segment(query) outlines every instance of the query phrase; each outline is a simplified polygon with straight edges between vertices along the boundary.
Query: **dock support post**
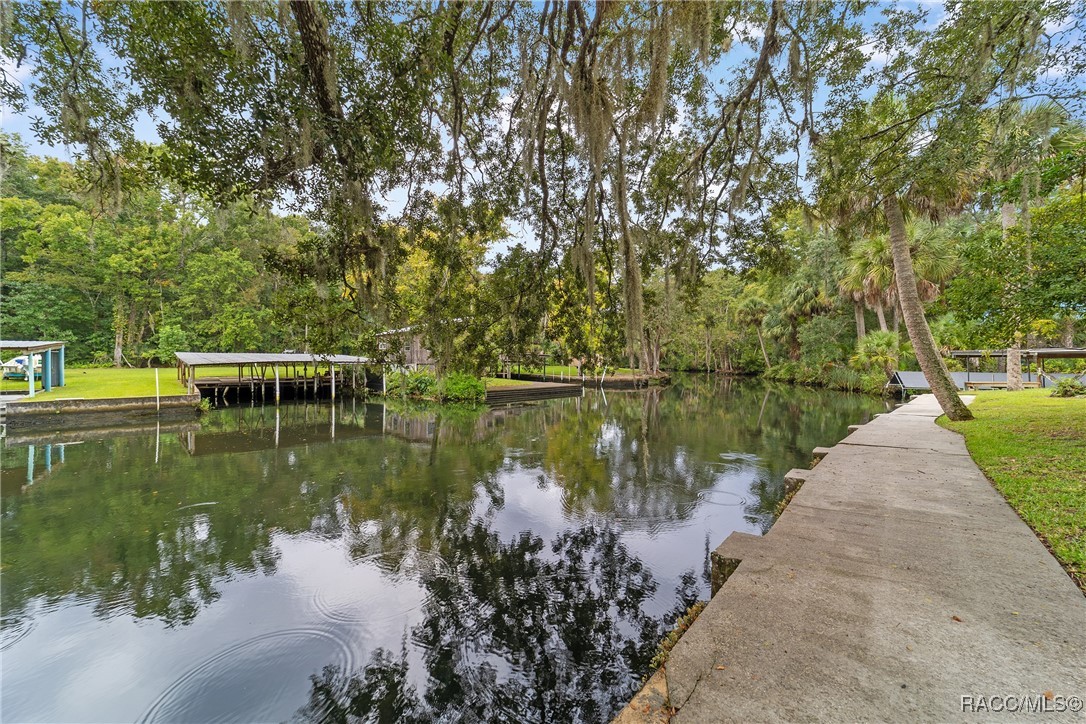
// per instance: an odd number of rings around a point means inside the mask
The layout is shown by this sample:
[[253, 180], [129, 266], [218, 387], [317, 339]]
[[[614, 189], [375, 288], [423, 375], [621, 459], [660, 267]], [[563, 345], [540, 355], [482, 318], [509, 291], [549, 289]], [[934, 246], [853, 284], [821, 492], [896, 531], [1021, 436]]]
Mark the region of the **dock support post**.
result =
[[52, 374], [52, 350], [46, 350], [42, 355], [42, 386], [44, 392], [49, 392], [52, 388], [51, 378]]
[[61, 345], [58, 355], [58, 386], [65, 387], [65, 347]]
[[280, 380], [279, 375], [278, 364], [275, 364], [274, 368], [275, 386], [275, 403], [278, 408], [280, 401]]
[[27, 375], [29, 383], [29, 397], [35, 397], [34, 367], [34, 355], [28, 352], [27, 359]]
[[155, 369], [156, 397], [156, 412], [160, 412], [160, 392], [159, 369], [157, 368]]
[[[336, 390], [335, 385], [335, 367], [333, 363], [330, 367], [331, 383], [331, 399], [334, 403], [335, 399], [335, 394]], [[334, 428], [334, 422], [333, 424], [333, 430]]]

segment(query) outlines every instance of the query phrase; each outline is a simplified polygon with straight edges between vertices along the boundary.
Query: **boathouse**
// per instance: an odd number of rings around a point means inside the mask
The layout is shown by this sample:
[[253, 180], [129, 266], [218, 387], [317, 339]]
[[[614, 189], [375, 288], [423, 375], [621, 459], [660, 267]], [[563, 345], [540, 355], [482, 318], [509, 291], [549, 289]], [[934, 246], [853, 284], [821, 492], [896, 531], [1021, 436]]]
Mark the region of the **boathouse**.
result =
[[[49, 392], [53, 386], [65, 386], [65, 352], [66, 342], [60, 341], [0, 340], [0, 357], [5, 359], [3, 374], [4, 379], [26, 379], [28, 383], [28, 396], [34, 397], [36, 389], [35, 380], [40, 378], [43, 391]], [[10, 365], [6, 364], [7, 355], [13, 353], [19, 354]]]
[[371, 362], [368, 358], [351, 355], [319, 355], [311, 353], [214, 353], [176, 352], [178, 378], [191, 394], [198, 392], [217, 401], [228, 402], [231, 394], [236, 402], [247, 392], [250, 400], [273, 398], [277, 404], [285, 391], [296, 399], [325, 396], [335, 399], [337, 386], [355, 389], [366, 384], [365, 366]]

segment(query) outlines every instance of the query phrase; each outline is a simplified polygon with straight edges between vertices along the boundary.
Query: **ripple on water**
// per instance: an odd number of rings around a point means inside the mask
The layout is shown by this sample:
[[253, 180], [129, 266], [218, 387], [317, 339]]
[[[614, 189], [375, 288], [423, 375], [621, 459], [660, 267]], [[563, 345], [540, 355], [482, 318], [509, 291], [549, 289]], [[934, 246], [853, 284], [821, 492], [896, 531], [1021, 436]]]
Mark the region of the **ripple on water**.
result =
[[309, 675], [318, 673], [327, 665], [341, 666], [344, 671], [354, 670], [354, 655], [346, 640], [335, 631], [317, 628], [293, 628], [267, 633], [230, 646], [191, 669], [171, 684], [150, 707], [139, 721], [206, 722], [231, 721], [277, 721], [289, 717], [309, 693]]
[[747, 499], [736, 493], [725, 490], [710, 489], [702, 491], [698, 494], [699, 501], [707, 504], [732, 507], [746, 505]]
[[432, 595], [419, 579], [424, 576], [428, 578], [444, 578], [451, 575], [451, 567], [438, 553], [412, 550], [405, 553], [396, 566], [390, 568], [388, 560], [397, 557], [395, 553], [384, 552], [368, 555], [355, 559], [350, 575], [341, 576], [316, 588], [310, 599], [310, 606], [317, 615], [333, 623], [362, 624], [389, 620], [422, 608], [432, 600]]
[[16, 644], [30, 634], [37, 625], [35, 620], [24, 619], [13, 622], [5, 622], [0, 625], [0, 651], [5, 651]]

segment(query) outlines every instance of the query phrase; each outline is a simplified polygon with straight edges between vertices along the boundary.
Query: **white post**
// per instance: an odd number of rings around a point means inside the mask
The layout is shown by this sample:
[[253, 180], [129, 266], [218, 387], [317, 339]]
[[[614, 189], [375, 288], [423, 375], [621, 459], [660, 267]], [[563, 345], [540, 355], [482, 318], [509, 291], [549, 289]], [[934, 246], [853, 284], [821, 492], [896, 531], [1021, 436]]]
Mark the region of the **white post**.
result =
[[[156, 412], [160, 411], [160, 392], [159, 369], [155, 367], [156, 394]], [[156, 454], [156, 463], [157, 461], [157, 452]]]
[[[275, 386], [275, 403], [278, 407], [280, 400], [280, 380], [278, 366], [277, 362], [274, 366]], [[278, 423], [277, 425], [277, 431], [278, 429]]]
[[[335, 397], [335, 367], [333, 363], [330, 367], [331, 379], [331, 399], [334, 403]], [[334, 429], [334, 421], [333, 423], [333, 431]]]
[[29, 384], [29, 397], [35, 397], [34, 367], [34, 355], [28, 352], [27, 359], [27, 372]]

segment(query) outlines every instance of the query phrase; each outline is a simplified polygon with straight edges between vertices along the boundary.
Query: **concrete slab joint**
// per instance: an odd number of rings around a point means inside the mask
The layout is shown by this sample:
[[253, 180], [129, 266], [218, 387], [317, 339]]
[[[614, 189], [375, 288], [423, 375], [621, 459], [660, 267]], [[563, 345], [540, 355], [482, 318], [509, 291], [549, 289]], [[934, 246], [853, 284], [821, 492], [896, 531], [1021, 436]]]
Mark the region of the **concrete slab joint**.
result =
[[789, 471], [784, 477], [784, 491], [786, 495], [791, 494], [804, 484], [811, 472], [810, 470], [796, 468]]
[[711, 596], [716, 593], [732, 575], [744, 559], [751, 557], [764, 550], [766, 541], [764, 537], [736, 531], [730, 534], [728, 538], [711, 553]]

